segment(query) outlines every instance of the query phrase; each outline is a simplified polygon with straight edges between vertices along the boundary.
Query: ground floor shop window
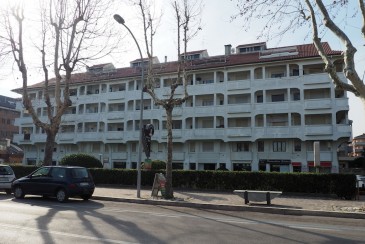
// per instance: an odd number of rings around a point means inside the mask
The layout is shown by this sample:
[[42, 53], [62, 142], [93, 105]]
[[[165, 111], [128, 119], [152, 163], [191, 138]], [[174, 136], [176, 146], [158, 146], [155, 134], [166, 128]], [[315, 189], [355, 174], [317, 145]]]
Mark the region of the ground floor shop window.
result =
[[215, 170], [216, 168], [216, 164], [214, 163], [207, 163], [203, 164], [204, 166], [203, 165], [204, 170]]
[[189, 163], [189, 169], [192, 170], [196, 170], [196, 163]]
[[113, 167], [116, 168], [121, 168], [125, 169], [126, 167], [126, 162], [115, 161], [114, 163], [113, 161]]
[[259, 165], [259, 171], [266, 171], [266, 163], [264, 163], [260, 162]]
[[183, 163], [172, 163], [172, 169], [175, 170], [182, 170], [183, 168]]
[[36, 165], [36, 159], [27, 159], [27, 165]]
[[301, 172], [301, 166], [293, 166], [293, 172]]
[[252, 171], [252, 168], [250, 163], [233, 163], [233, 171]]

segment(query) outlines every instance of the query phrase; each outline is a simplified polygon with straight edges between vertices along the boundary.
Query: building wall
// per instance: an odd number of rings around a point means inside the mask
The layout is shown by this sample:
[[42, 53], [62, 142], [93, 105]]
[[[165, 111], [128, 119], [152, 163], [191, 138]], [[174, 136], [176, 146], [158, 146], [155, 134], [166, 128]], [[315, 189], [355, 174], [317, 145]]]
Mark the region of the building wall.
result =
[[19, 117], [20, 116], [20, 112], [15, 109], [16, 101], [16, 99], [8, 97], [2, 96], [0, 96], [0, 139], [8, 139], [12, 140], [14, 134], [18, 133], [18, 127], [14, 125], [15, 121], [15, 119]]
[[[313, 142], [320, 141], [320, 165], [323, 172], [335, 172], [339, 170], [336, 150], [341, 138], [350, 138], [351, 128], [347, 115], [349, 107], [346, 94], [335, 90], [329, 77], [323, 70], [323, 66], [319, 58], [294, 61], [286, 61], [229, 67], [222, 65], [209, 69], [197, 69], [189, 75], [191, 80], [188, 87], [189, 98], [187, 102], [173, 111], [173, 139], [174, 143], [173, 164], [175, 168], [194, 169], [198, 170], [218, 168], [223, 163], [228, 170], [272, 171], [289, 172], [298, 171], [303, 172], [314, 171], [314, 153]], [[83, 84], [71, 87], [73, 105], [63, 117], [63, 125], [56, 139], [57, 144], [54, 155], [54, 161], [58, 162], [64, 155], [81, 152], [91, 154], [105, 162], [105, 167], [116, 167], [135, 168], [138, 157], [139, 120], [141, 103], [139, 99], [141, 94], [139, 77], [130, 78]], [[19, 126], [19, 134], [15, 136], [15, 140], [24, 147], [24, 164], [32, 164], [42, 161], [44, 154], [45, 134], [34, 126], [29, 116], [23, 113], [21, 118], [16, 121]], [[166, 144], [167, 134], [165, 126], [166, 115], [163, 109], [155, 105], [149, 95], [145, 94], [143, 103], [144, 113], [143, 124], [152, 123], [156, 129], [152, 139], [152, 147], [151, 159], [165, 160], [167, 152]], [[160, 75], [156, 91], [161, 98], [169, 94], [169, 85], [176, 74]], [[38, 105], [37, 112], [46, 121], [42, 91], [34, 90], [34, 99]], [[180, 87], [176, 91], [177, 96], [182, 96], [184, 90]], [[338, 75], [345, 81], [343, 74]]]

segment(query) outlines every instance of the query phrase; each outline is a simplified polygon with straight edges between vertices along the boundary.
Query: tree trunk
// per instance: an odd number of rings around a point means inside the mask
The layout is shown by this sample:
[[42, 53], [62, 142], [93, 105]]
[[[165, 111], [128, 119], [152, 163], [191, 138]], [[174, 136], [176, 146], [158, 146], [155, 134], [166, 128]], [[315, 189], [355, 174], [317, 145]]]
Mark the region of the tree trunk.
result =
[[54, 148], [55, 140], [56, 133], [51, 130], [46, 130], [47, 138], [46, 137], [45, 151], [44, 149], [45, 153], [44, 158], [43, 165], [52, 165], [53, 152]]
[[167, 121], [166, 125], [167, 129], [167, 148], [168, 152], [167, 153], [166, 172], [166, 183], [165, 187], [166, 191], [165, 198], [167, 199], [171, 199], [175, 196], [173, 196], [172, 179], [172, 152], [173, 148], [172, 133], [172, 114], [173, 108], [171, 107], [166, 108]]

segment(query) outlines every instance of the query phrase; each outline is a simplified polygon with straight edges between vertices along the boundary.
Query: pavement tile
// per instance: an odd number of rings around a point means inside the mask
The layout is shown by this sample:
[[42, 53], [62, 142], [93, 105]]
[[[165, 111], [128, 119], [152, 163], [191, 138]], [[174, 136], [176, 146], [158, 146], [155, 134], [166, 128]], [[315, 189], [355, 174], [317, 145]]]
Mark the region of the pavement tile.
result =
[[[331, 212], [337, 212], [360, 213], [365, 215], [365, 195], [360, 195], [358, 200], [344, 200], [331, 197], [296, 196], [286, 195], [282, 195], [271, 200], [271, 205], [267, 205], [266, 202], [251, 202], [247, 205], [244, 204], [244, 199], [232, 193], [226, 192], [187, 191], [183, 190], [174, 190], [174, 195], [175, 199], [171, 201], [179, 202], [201, 204], [238, 206], [267, 207], [280, 209], [305, 210]], [[104, 197], [120, 199], [133, 199], [138, 200], [137, 195], [137, 190], [132, 188], [124, 187], [97, 186], [94, 193], [94, 197]], [[160, 191], [157, 198], [151, 196], [152, 189], [141, 189], [140, 194], [141, 198], [139, 200], [162, 200]]]

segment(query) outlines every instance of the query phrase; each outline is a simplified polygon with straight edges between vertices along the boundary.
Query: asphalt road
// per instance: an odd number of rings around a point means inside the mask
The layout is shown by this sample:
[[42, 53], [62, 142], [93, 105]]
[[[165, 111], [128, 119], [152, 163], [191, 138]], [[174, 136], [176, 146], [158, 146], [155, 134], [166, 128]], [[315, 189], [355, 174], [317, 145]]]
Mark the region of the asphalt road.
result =
[[210, 243], [349, 243], [365, 243], [365, 221], [357, 219], [351, 219], [305, 216], [294, 216], [267, 214], [251, 212], [239, 212], [204, 210], [174, 207], [144, 205], [91, 200], [87, 202], [72, 198], [68, 203], [60, 204], [55, 200], [29, 196], [21, 200], [15, 200], [10, 196], [0, 193], [0, 243], [88, 243]]

